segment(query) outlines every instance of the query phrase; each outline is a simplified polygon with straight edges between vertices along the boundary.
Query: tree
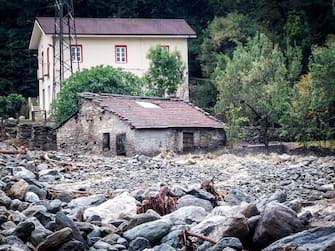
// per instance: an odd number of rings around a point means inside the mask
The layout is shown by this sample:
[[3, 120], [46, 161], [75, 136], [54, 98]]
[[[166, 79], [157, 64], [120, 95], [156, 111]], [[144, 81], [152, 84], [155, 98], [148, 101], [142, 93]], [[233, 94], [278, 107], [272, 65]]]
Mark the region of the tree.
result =
[[2, 119], [5, 118], [13, 117], [18, 118], [19, 116], [19, 114], [25, 101], [24, 97], [22, 95], [13, 93], [7, 96], [0, 96], [0, 116]]
[[85, 69], [70, 76], [62, 85], [63, 86], [55, 101], [52, 106], [52, 113], [55, 118], [57, 125], [66, 119], [72, 114], [78, 110], [78, 99], [77, 94], [83, 92], [88, 92], [99, 93], [99, 92], [130, 95], [137, 95], [141, 94], [141, 86], [143, 85], [143, 81], [138, 77], [131, 73], [116, 69], [110, 66], [97, 66], [90, 69]]
[[312, 140], [327, 140], [333, 138], [335, 134], [335, 41], [329, 45], [324, 47], [314, 47], [312, 50], [312, 55], [308, 63], [309, 73], [303, 76], [295, 88], [294, 95], [292, 99], [290, 108], [288, 112], [281, 122], [282, 126], [286, 129], [286, 133], [291, 131], [295, 134], [297, 141], [304, 142]]
[[246, 45], [239, 44], [233, 54], [232, 58], [226, 57], [227, 64], [224, 70], [217, 69], [216, 80], [219, 93], [216, 108], [217, 113], [221, 114], [227, 119], [227, 113], [232, 117], [231, 113], [237, 111], [239, 116], [247, 118], [250, 124], [260, 126], [263, 144], [268, 145], [268, 131], [269, 127], [277, 124], [284, 111], [288, 109], [290, 90], [287, 79], [287, 70], [284, 56], [277, 45], [273, 44], [263, 33], [258, 33], [254, 38], [250, 39]]
[[208, 26], [204, 33], [203, 39], [202, 43], [200, 47], [200, 53], [199, 57], [203, 74], [206, 77], [210, 77], [213, 72], [218, 65], [222, 68], [222, 60], [224, 63], [224, 58], [223, 54], [231, 56], [238, 43], [246, 43], [249, 37], [253, 37], [255, 34], [257, 29], [255, 23], [249, 18], [247, 16], [236, 13], [229, 13], [226, 17], [222, 17], [214, 18]]
[[146, 83], [145, 88], [147, 95], [157, 96], [161, 97], [167, 95], [175, 94], [177, 87], [183, 83], [184, 79], [184, 74], [185, 66], [178, 51], [169, 52], [168, 49], [160, 46], [155, 46], [150, 49], [147, 57], [150, 61], [150, 66], [145, 76]]

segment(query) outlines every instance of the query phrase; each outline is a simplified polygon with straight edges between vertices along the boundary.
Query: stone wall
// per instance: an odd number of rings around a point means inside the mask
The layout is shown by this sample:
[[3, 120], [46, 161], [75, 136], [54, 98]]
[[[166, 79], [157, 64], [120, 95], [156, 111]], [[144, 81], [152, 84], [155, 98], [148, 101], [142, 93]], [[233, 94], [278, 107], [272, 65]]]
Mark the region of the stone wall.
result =
[[39, 124], [25, 123], [20, 123], [15, 120], [8, 120], [4, 122], [4, 130], [3, 135], [0, 136], [4, 139], [13, 139], [18, 141], [17, 144], [22, 145], [26, 147], [30, 150], [56, 150], [57, 147], [56, 142], [56, 137], [55, 130], [50, 126], [43, 125]]
[[[241, 130], [243, 137], [243, 141], [250, 144], [262, 144], [261, 129], [262, 128], [258, 127], [254, 126], [255, 127], [249, 126], [251, 127], [245, 127], [241, 128]], [[269, 128], [269, 141], [277, 141], [286, 142], [295, 141], [294, 136], [295, 135], [289, 135], [284, 137], [280, 135], [281, 131], [280, 128]]]

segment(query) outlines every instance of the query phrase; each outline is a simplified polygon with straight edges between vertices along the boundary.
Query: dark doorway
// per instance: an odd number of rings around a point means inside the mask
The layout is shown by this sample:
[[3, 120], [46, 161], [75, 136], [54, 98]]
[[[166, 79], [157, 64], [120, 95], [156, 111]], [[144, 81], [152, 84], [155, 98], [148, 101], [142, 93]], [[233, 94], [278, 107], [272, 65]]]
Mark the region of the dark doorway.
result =
[[125, 143], [126, 139], [126, 134], [120, 134], [116, 136], [116, 151], [117, 155], [126, 155]]
[[184, 152], [191, 151], [194, 149], [194, 133], [188, 132], [183, 132], [183, 150]]
[[103, 139], [102, 143], [103, 151], [109, 151], [110, 149], [110, 133], [103, 133]]

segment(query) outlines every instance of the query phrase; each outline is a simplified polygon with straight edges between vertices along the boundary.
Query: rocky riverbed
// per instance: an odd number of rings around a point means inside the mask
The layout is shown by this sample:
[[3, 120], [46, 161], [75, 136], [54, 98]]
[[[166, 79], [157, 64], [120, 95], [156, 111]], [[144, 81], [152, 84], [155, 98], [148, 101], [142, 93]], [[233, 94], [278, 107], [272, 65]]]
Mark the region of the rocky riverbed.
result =
[[[17, 155], [0, 154], [0, 250], [159, 250], [179, 250], [188, 245], [190, 250], [249, 250], [335, 250], [335, 171], [335, 156], [320, 157], [282, 154], [236, 156], [231, 154], [176, 155], [169, 153], [154, 157], [138, 156], [129, 158], [119, 157], [85, 156], [55, 152], [37, 152]], [[171, 193], [178, 196], [175, 200], [175, 206], [164, 216], [150, 209], [144, 213], [137, 214], [137, 210], [146, 198], [157, 196], [163, 183]], [[200, 187], [201, 183], [213, 177], [216, 190], [228, 193], [223, 201], [217, 201], [213, 195]], [[1, 148], [10, 147], [0, 143]]]

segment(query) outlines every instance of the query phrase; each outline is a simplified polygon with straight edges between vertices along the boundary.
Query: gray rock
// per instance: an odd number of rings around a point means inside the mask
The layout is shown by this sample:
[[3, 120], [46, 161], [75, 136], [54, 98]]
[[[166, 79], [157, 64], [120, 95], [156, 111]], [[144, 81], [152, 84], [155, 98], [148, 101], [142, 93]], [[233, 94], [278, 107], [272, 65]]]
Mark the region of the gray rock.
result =
[[60, 210], [63, 203], [62, 201], [58, 199], [55, 199], [51, 201], [47, 204], [47, 211], [51, 213], [56, 213]]
[[160, 245], [155, 247], [154, 250], [155, 251], [176, 251], [176, 249], [165, 243], [163, 243]]
[[68, 241], [72, 238], [72, 229], [67, 227], [59, 230], [50, 235], [46, 237], [47, 238], [36, 247], [35, 251], [46, 251], [51, 250], [55, 248], [60, 246]]
[[211, 202], [210, 201], [198, 198], [192, 195], [187, 195], [180, 197], [177, 203], [177, 207], [178, 209], [186, 206], [193, 206], [200, 207], [204, 208], [207, 212], [211, 212], [213, 208], [213, 206]]
[[279, 239], [289, 235], [303, 230], [304, 226], [298, 218], [295, 212], [291, 209], [287, 207], [282, 204], [276, 202], [268, 203], [261, 215], [262, 216], [257, 225], [253, 239], [255, 247], [259, 248], [263, 248], [275, 241]]
[[58, 199], [64, 202], [68, 203], [73, 199], [73, 195], [69, 192], [65, 191], [61, 191], [55, 198], [56, 199]]
[[29, 220], [35, 225], [35, 229], [31, 232], [30, 240], [34, 246], [36, 246], [42, 242], [45, 238], [51, 234], [52, 234], [52, 232], [44, 227], [36, 218], [30, 218]]
[[141, 251], [147, 248], [150, 248], [151, 246], [149, 240], [148, 240], [145, 238], [141, 237], [137, 237], [129, 243], [129, 247], [128, 250], [131, 251]]
[[60, 246], [57, 250], [58, 251], [81, 251], [85, 250], [84, 244], [79, 241], [75, 240], [70, 240], [72, 241], [69, 241]]
[[4, 206], [8, 208], [9, 208], [10, 205], [12, 201], [6, 194], [6, 193], [1, 190], [0, 191], [0, 206]]
[[87, 208], [89, 207], [98, 205], [106, 201], [105, 195], [103, 194], [95, 194], [97, 195], [93, 195], [85, 197], [81, 197], [74, 199], [73, 199], [69, 202], [68, 207], [72, 208], [77, 207]]
[[215, 196], [208, 192], [203, 189], [192, 189], [189, 191], [187, 191], [187, 194], [189, 194], [201, 199], [207, 200], [214, 204], [216, 203], [216, 201]]
[[298, 214], [298, 216], [299, 220], [303, 223], [302, 224], [306, 225], [310, 223], [310, 222], [313, 217], [312, 213], [308, 210], [307, 210], [305, 211], [304, 211]]
[[34, 203], [38, 202], [39, 200], [40, 202], [40, 199], [38, 195], [33, 192], [30, 192], [30, 191], [26, 193], [25, 196], [24, 200], [27, 202]]
[[125, 232], [123, 235], [127, 240], [131, 241], [137, 238], [137, 237], [141, 237], [145, 238], [151, 242], [149, 243], [154, 243], [158, 241], [165, 235], [169, 232], [172, 226], [172, 225], [171, 221], [163, 219], [159, 220], [158, 220], [142, 224], [131, 229]]
[[127, 226], [126, 230], [128, 230], [141, 224], [157, 220], [161, 218], [158, 214], [158, 216], [156, 215], [144, 213], [137, 215], [129, 221], [128, 225]]
[[16, 226], [16, 227], [13, 233], [15, 235], [21, 239], [22, 241], [26, 242], [30, 236], [32, 231], [36, 228], [35, 227], [34, 223], [33, 223], [29, 221], [24, 221], [20, 223]]
[[207, 215], [208, 214], [203, 207], [193, 206], [186, 206], [180, 208], [173, 212], [169, 214], [164, 216], [163, 219], [167, 219], [170, 220], [173, 224], [184, 223], [189, 224], [198, 223], [202, 221]]
[[33, 185], [29, 185], [27, 189], [27, 191], [33, 192], [33, 193], [37, 194], [40, 199], [42, 200], [46, 199], [47, 193], [47, 191], [38, 187], [39, 186]]
[[219, 241], [222, 237], [227, 236], [239, 238], [240, 240], [244, 240], [248, 236], [249, 232], [248, 224], [247, 223], [247, 219], [242, 215], [238, 216], [231, 217], [217, 216], [212, 216], [208, 217], [197, 225], [191, 228], [191, 231], [197, 233], [204, 235], [215, 241]]
[[161, 243], [167, 244], [172, 247], [177, 249], [181, 249], [183, 245], [182, 244], [181, 240], [180, 235], [183, 230], [189, 230], [189, 228], [185, 226], [182, 228], [171, 231], [166, 235], [162, 238]]
[[228, 247], [232, 248], [237, 251], [242, 251], [243, 246], [241, 242], [238, 238], [232, 237], [224, 237], [218, 241], [213, 247], [211, 250], [212, 251], [219, 251], [223, 250], [223, 249]]
[[23, 200], [26, 192], [29, 185], [25, 180], [21, 179], [20, 180], [12, 185], [7, 194], [9, 197], [14, 198], [21, 200]]
[[257, 208], [256, 204], [254, 203], [249, 203], [248, 205], [243, 208], [242, 207], [241, 214], [242, 214], [247, 218], [249, 218], [253, 216], [259, 215], [260, 213]]
[[240, 203], [244, 201], [245, 202], [249, 203], [253, 201], [254, 199], [249, 195], [237, 189], [231, 189], [228, 194], [225, 198], [225, 202], [231, 205], [240, 205]]
[[74, 238], [75, 239], [83, 243], [84, 243], [84, 240], [79, 230], [79, 229], [75, 223], [61, 211], [60, 211], [56, 213], [56, 223], [59, 227], [63, 228], [68, 227], [72, 230], [72, 234]]
[[17, 167], [16, 167], [12, 169], [13, 173], [13, 176], [17, 177], [19, 179], [27, 179], [27, 180], [31, 179], [35, 179], [36, 177], [36, 175], [32, 172], [28, 170], [25, 167], [19, 166]]
[[335, 250], [335, 227], [318, 227], [320, 228], [315, 228], [303, 231], [289, 236], [281, 239], [273, 243], [269, 246], [262, 250], [265, 251], [289, 250], [295, 250], [296, 248], [300, 248], [296, 250], [320, 251], [328, 251]]
[[94, 245], [94, 248], [98, 249], [109, 250], [112, 248], [112, 245], [108, 243], [101, 240], [97, 241]]
[[301, 201], [297, 199], [290, 201], [284, 203], [284, 205], [290, 208], [296, 212], [299, 213], [301, 211], [302, 205]]
[[257, 202], [257, 207], [260, 212], [263, 211], [267, 204], [271, 203], [272, 202], [276, 202], [274, 201], [281, 203], [285, 202], [287, 198], [287, 196], [286, 192], [282, 191], [276, 191], [276, 192], [269, 197], [270, 198], [265, 199], [258, 203]]
[[20, 239], [16, 236], [13, 235], [11, 236], [6, 237], [6, 243], [10, 245], [11, 247], [10, 251], [11, 250], [16, 251], [29, 251], [30, 249], [23, 243], [21, 239]]

